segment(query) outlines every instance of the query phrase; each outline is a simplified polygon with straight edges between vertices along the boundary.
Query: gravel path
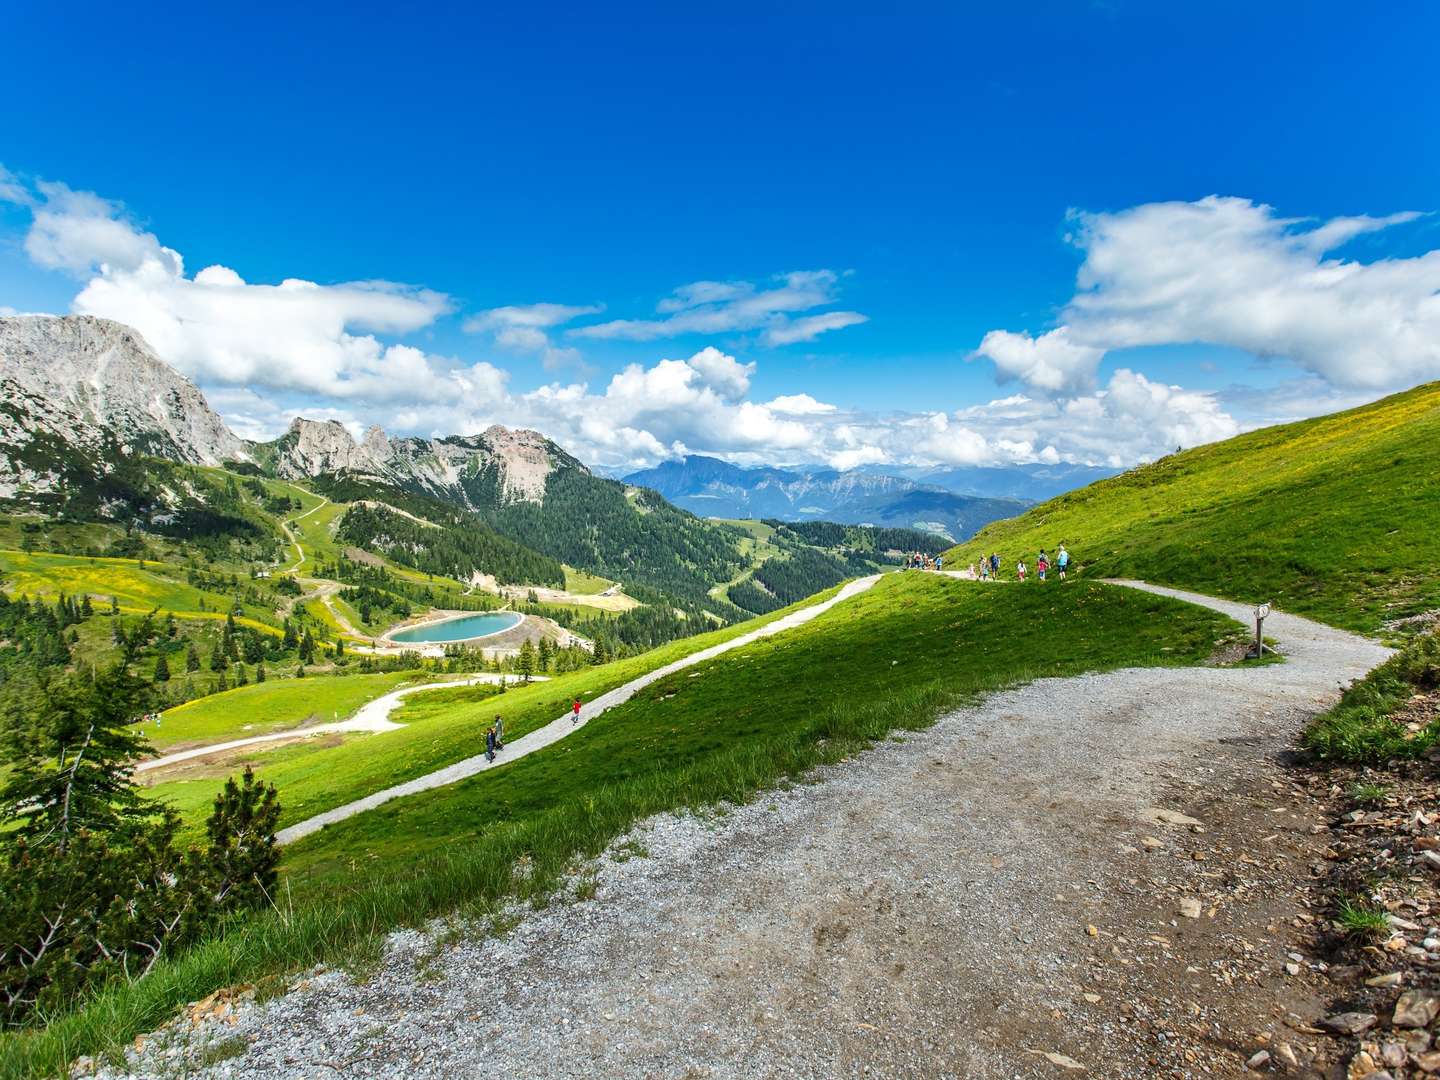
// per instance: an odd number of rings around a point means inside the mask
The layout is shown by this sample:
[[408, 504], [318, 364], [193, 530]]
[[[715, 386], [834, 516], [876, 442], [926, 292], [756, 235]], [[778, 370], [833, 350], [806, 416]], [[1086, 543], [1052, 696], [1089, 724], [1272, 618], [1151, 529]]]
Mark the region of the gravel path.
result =
[[[1253, 741], [1284, 741], [1339, 688], [1385, 658], [1388, 650], [1361, 638], [1278, 613], [1266, 623], [1288, 662], [1239, 668], [1127, 669], [1099, 675], [1038, 681], [945, 716], [934, 726], [817, 772], [815, 781], [713, 817], [660, 815], [598, 861], [596, 897], [529, 914], [505, 937], [466, 937], [454, 945], [414, 932], [392, 935], [380, 970], [360, 984], [329, 971], [213, 1030], [237, 1056], [186, 1075], [285, 1077], [832, 1077], [865, 1075], [994, 1078], [1066, 1075], [1038, 1052], [1062, 1053], [1087, 1064], [1094, 1077], [1154, 1076], [1146, 1062], [1117, 1063], [1083, 1020], [1100, 952], [1085, 925], [1115, 926], [1141, 837], [1184, 827], [1165, 817], [1214, 792], [1221, 760], [1255, 769]], [[154, 1042], [133, 1067], [153, 1076], [199, 1052]], [[1154, 588], [1244, 618], [1247, 606]]]
[[291, 843], [326, 826], [379, 806], [391, 800], [451, 784], [513, 761], [553, 744], [609, 709], [627, 701], [639, 690], [668, 675], [756, 641], [802, 625], [835, 606], [873, 586], [880, 577], [874, 575], [848, 582], [830, 599], [791, 613], [762, 627], [662, 666], [599, 696], [584, 705], [579, 722], [568, 712], [550, 723], [506, 745], [503, 756], [491, 763], [483, 753], [335, 808], [279, 831], [275, 837], [280, 844]]

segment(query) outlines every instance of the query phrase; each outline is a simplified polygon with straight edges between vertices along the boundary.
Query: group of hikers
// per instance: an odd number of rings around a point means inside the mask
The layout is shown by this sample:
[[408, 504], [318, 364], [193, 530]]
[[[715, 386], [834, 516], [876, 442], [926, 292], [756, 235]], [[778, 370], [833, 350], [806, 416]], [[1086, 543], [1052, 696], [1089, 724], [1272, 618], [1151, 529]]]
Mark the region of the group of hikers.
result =
[[[494, 721], [487, 729], [485, 735], [485, 756], [488, 762], [494, 762], [497, 752], [504, 750], [503, 736], [504, 728], [504, 720], [500, 714], [496, 714]], [[578, 725], [582, 707], [582, 701], [578, 697], [573, 700], [571, 707], [572, 726]]]
[[[1039, 581], [1046, 581], [1052, 568], [1060, 580], [1066, 580], [1071, 557], [1063, 540], [1059, 545], [1053, 560], [1042, 547], [1035, 561], [1035, 571]], [[992, 553], [987, 556], [982, 556], [978, 564], [972, 562], [969, 567], [970, 576], [979, 580], [997, 580], [1000, 573], [1001, 560], [998, 553]], [[1029, 569], [1023, 557], [1015, 563], [1016, 579], [1022, 582], [1026, 580]]]
[[916, 551], [907, 556], [903, 565], [903, 569], [916, 569], [936, 571], [943, 571], [943, 555], [931, 556], [920, 551]]

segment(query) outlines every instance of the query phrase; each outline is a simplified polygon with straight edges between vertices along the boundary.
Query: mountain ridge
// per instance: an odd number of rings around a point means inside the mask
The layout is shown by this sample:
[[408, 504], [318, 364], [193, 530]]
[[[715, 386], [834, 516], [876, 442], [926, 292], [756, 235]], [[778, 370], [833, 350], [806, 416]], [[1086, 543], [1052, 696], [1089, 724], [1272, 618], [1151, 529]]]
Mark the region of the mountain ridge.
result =
[[651, 488], [679, 506], [706, 517], [774, 519], [795, 521], [829, 520], [841, 523], [918, 528], [952, 538], [964, 538], [988, 522], [1020, 512], [1028, 501], [967, 495], [891, 474], [856, 470], [843, 471], [828, 467], [744, 467], [703, 455], [691, 455], [626, 475], [626, 482]]

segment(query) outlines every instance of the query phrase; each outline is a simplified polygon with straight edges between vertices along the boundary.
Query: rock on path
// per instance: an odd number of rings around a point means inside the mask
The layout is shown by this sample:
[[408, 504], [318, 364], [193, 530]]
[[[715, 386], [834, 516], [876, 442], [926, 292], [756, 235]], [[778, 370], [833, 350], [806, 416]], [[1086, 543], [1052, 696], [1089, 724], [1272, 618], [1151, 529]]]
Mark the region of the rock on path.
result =
[[[512, 933], [443, 947], [415, 932], [392, 935], [382, 968], [358, 986], [334, 971], [247, 1013], [215, 1037], [246, 1039], [236, 1057], [195, 1075], [407, 1077], [833, 1077], [861, 1075], [992, 1078], [1062, 1075], [1057, 1056], [1108, 1078], [1154, 1076], [1145, 1060], [1104, 1058], [1114, 1039], [1084, 1034], [1082, 996], [1092, 988], [1096, 925], [1107, 942], [1124, 878], [1136, 872], [1121, 848], [1151, 832], [1192, 828], [1165, 821], [1156, 806], [1182, 812], [1169, 781], [1178, 766], [1204, 771], [1225, 753], [1252, 769], [1233, 740], [1285, 741], [1348, 680], [1382, 661], [1388, 652], [1368, 640], [1277, 613], [1266, 623], [1287, 657], [1286, 664], [1235, 668], [1129, 669], [1078, 678], [1041, 680], [945, 716], [935, 726], [818, 772], [819, 783], [774, 793], [717, 818], [661, 815], [631, 837], [650, 857], [600, 860], [597, 898], [529, 914]], [[1240, 617], [1248, 607], [1155, 588]]]

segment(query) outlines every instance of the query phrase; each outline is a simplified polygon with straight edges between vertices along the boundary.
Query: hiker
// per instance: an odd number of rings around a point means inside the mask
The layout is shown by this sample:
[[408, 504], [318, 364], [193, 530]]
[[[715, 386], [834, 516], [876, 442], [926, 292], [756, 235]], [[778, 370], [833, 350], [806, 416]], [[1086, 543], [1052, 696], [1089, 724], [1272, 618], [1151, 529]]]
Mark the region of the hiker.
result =
[[1017, 562], [1016, 567], [1017, 579], [1021, 582], [1025, 581], [1026, 571], [1026, 567], [1023, 559], [1018, 561]]
[[937, 556], [935, 562], [935, 568], [937, 572], [943, 572], [943, 554]]
[[973, 580], [976, 576], [976, 564], [972, 562], [969, 566], [968, 571], [969, 575]]
[[1039, 552], [1036, 567], [1039, 580], [1043, 582], [1046, 580], [1046, 576], [1049, 565], [1046, 553], [1043, 549]]
[[488, 762], [493, 762], [495, 758], [496, 736], [494, 727], [492, 726], [487, 729], [485, 737], [486, 748], [485, 755]]
[[1067, 580], [1067, 571], [1069, 559], [1069, 554], [1064, 542], [1061, 542], [1057, 553], [1057, 564], [1058, 576], [1061, 581]]
[[580, 717], [582, 702], [578, 697], [574, 699], [572, 706], [572, 726], [578, 723]]
[[990, 555], [990, 565], [991, 577], [994, 578], [998, 576], [1000, 565], [1000, 559], [997, 552]]
[[495, 745], [497, 750], [504, 750], [503, 737], [503, 730], [504, 724], [503, 717], [498, 714], [495, 717], [494, 729], [495, 733]]
[[[979, 565], [979, 569], [978, 580], [988, 580], [989, 576], [989, 557], [982, 555]], [[972, 564], [972, 574], [974, 569], [974, 564]]]

